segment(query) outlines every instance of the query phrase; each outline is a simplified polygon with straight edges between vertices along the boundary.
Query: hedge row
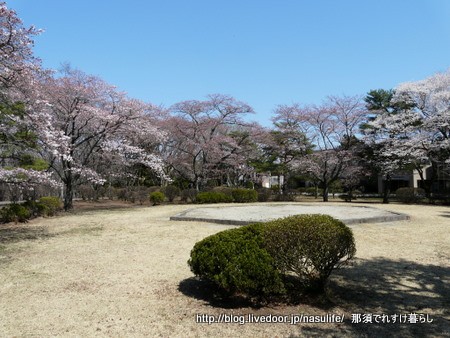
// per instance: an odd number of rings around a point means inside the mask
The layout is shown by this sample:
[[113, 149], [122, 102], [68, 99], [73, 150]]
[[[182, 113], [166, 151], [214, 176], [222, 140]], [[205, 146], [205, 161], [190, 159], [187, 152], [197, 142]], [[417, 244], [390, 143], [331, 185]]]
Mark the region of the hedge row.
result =
[[6, 206], [0, 209], [0, 223], [16, 222], [25, 222], [30, 219], [40, 216], [54, 216], [58, 211], [62, 210], [63, 204], [60, 198], [51, 196], [41, 197], [38, 201], [33, 201], [29, 200], [21, 204], [14, 203]]
[[220, 189], [223, 191], [215, 191], [201, 192], [197, 194], [195, 198], [195, 202], [200, 204], [207, 203], [227, 203], [234, 202], [241, 203], [258, 202], [258, 192], [254, 190], [248, 189]]

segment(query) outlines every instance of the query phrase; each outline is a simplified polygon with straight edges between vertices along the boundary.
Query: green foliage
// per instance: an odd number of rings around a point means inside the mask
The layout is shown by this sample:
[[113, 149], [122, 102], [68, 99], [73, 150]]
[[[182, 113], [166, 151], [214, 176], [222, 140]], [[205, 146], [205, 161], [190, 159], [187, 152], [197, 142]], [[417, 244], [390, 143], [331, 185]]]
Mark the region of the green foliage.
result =
[[0, 220], [2, 223], [15, 222], [15, 223], [20, 222], [25, 222], [31, 217], [31, 213], [30, 212], [25, 206], [18, 204], [14, 203], [6, 206], [1, 209], [0, 210]]
[[225, 194], [229, 196], [233, 196], [232, 195], [233, 188], [231, 188], [227, 186], [217, 186], [219, 187], [214, 187], [212, 190], [213, 192], [217, 192]]
[[208, 237], [195, 244], [188, 263], [193, 273], [203, 279], [213, 282], [221, 289], [231, 294], [236, 293], [263, 298], [269, 295], [276, 294], [280, 294], [284, 292], [284, 288], [280, 274], [276, 269], [272, 258], [262, 246], [261, 235], [260, 237], [261, 227], [259, 224], [224, 231]]
[[425, 190], [420, 188], [405, 187], [397, 189], [396, 193], [396, 199], [403, 203], [418, 203], [424, 199], [425, 197]]
[[233, 189], [231, 192], [234, 202], [241, 203], [254, 202], [258, 201], [258, 194], [256, 190], [244, 189]]
[[13, 103], [2, 101], [5, 99], [2, 96], [0, 104], [0, 124], [4, 126], [0, 132], [0, 144], [9, 146], [0, 148], [0, 157], [7, 158], [7, 157], [16, 159], [21, 157], [24, 153], [26, 151], [30, 149], [35, 149], [37, 146], [37, 136], [33, 133], [24, 125], [19, 122], [24, 119], [25, 113], [25, 105], [20, 102]]
[[39, 171], [47, 170], [49, 165], [44, 159], [38, 158], [35, 157], [29, 154], [22, 154], [18, 164], [21, 168], [27, 169], [31, 169]]
[[272, 195], [272, 190], [268, 188], [261, 188], [257, 191], [258, 195], [258, 201], [261, 202], [265, 202], [269, 201]]
[[[254, 224], [220, 232], [204, 239], [196, 244], [191, 252], [191, 257], [188, 263], [193, 273], [203, 279], [213, 282], [222, 290], [231, 294], [236, 293], [252, 297], [258, 296], [264, 299], [268, 299], [272, 296], [295, 296], [304, 291], [323, 292], [326, 282], [333, 269], [354, 256], [355, 252], [355, 245], [352, 232], [344, 223], [327, 215], [298, 215], [263, 223]], [[297, 278], [295, 284], [301, 288], [296, 290], [288, 286], [293, 275]]]
[[54, 215], [63, 208], [63, 203], [59, 197], [51, 196], [44, 196], [46, 197], [41, 197], [38, 202], [39, 206], [37, 207], [41, 209], [46, 211], [42, 213], [44, 216], [52, 216]]
[[273, 199], [274, 201], [281, 202], [288, 202], [295, 201], [295, 199], [296, 195], [291, 193], [286, 192], [282, 194], [278, 193], [276, 194], [274, 194]]
[[175, 198], [179, 196], [180, 194], [180, 190], [178, 187], [171, 185], [164, 187], [164, 193], [167, 198], [168, 198], [169, 202], [173, 202]]
[[162, 203], [164, 201], [165, 197], [164, 193], [163, 193], [159, 191], [155, 191], [155, 192], [150, 193], [150, 200], [153, 204], [154, 205], [158, 205]]
[[333, 269], [337, 267], [341, 262], [352, 258], [355, 253], [355, 245], [352, 231], [342, 222], [329, 216], [313, 214], [314, 215], [297, 215], [265, 223], [265, 229], [263, 234], [264, 242], [264, 247], [274, 259], [279, 270], [285, 274], [293, 273], [300, 278], [305, 287], [319, 291], [323, 290], [326, 281]]
[[47, 208], [45, 205], [32, 200], [27, 200], [27, 201], [21, 204], [23, 206], [29, 210], [30, 214], [30, 218], [32, 217], [36, 217], [44, 215], [47, 215]]
[[184, 189], [181, 193], [181, 199], [183, 202], [187, 202], [189, 201], [194, 202], [196, 201], [196, 197], [198, 193], [198, 192], [196, 189], [192, 188], [188, 189]]
[[313, 194], [314, 196], [317, 190], [317, 194], [320, 195], [323, 193], [323, 189], [319, 188], [318, 187], [316, 191], [316, 187], [301, 187], [303, 188], [298, 188], [297, 191], [306, 195], [312, 196]]
[[[130, 194], [130, 200], [133, 204], [137, 202], [142, 205], [143, 203], [147, 201], [150, 196], [150, 201], [151, 199], [151, 193], [159, 191], [159, 187], [152, 187], [138, 186], [134, 186], [136, 187], [132, 187]], [[164, 196], [163, 199], [161, 200], [164, 200]]]
[[196, 199], [196, 203], [202, 204], [207, 203], [229, 203], [233, 201], [233, 198], [227, 194], [213, 191], [208, 191], [210, 192], [201, 192], [197, 194]]

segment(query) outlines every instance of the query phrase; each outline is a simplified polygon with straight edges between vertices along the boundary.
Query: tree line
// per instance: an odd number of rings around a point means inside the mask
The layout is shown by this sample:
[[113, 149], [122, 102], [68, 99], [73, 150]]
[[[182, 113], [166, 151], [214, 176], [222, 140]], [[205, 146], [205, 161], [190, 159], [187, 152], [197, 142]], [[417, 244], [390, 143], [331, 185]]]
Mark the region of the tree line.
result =
[[43, 68], [39, 59], [32, 54], [33, 38], [41, 32], [33, 27], [26, 27], [14, 11], [0, 2], [0, 173], [1, 197], [6, 191], [30, 198], [40, 189], [63, 195], [65, 210], [71, 209], [77, 189], [86, 183], [93, 186], [168, 185], [201, 190], [211, 184], [233, 186], [256, 185], [258, 174], [269, 172], [285, 179], [279, 187], [281, 194], [286, 191], [289, 178], [300, 175], [323, 190], [322, 199], [327, 202], [330, 187], [338, 181], [346, 190], [354, 189], [363, 177], [370, 175], [384, 175], [388, 194], [390, 178], [399, 170], [416, 169], [424, 180], [424, 167], [431, 166], [432, 174], [423, 188], [430, 193], [439, 168], [450, 163], [450, 71], [438, 73], [420, 81], [404, 83], [391, 90], [373, 90], [364, 96], [329, 96], [321, 105], [281, 105], [275, 108], [270, 129], [248, 120], [254, 110], [249, 105], [230, 96], [218, 94], [210, 95], [203, 100], [182, 101], [168, 108], [156, 106], [130, 97], [102, 79], [65, 65], [57, 72]]

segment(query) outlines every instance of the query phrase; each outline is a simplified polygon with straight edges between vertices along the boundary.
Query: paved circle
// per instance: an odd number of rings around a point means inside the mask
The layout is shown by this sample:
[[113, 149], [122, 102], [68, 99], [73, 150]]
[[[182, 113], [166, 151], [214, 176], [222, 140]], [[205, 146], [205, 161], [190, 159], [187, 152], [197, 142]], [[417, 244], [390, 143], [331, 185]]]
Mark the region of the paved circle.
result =
[[236, 225], [243, 225], [258, 222], [262, 222], [293, 215], [304, 214], [326, 214], [341, 220], [346, 224], [369, 223], [387, 222], [410, 219], [408, 215], [399, 213], [391, 212], [373, 207], [363, 206], [347, 206], [308, 204], [297, 203], [293, 204], [276, 204], [217, 206], [210, 206], [193, 208], [171, 217], [170, 219], [178, 221], [198, 221]]

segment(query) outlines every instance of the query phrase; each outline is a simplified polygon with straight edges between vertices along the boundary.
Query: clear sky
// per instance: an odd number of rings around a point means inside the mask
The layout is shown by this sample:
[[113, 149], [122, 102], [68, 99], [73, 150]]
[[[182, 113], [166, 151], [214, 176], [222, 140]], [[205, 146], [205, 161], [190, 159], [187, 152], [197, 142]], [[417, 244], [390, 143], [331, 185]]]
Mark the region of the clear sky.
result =
[[167, 107], [182, 100], [204, 99], [207, 94], [218, 93], [231, 95], [251, 105], [257, 113], [252, 119], [269, 126], [271, 113], [277, 105], [294, 103], [319, 104], [328, 95], [363, 95], [371, 89], [390, 89], [402, 82], [422, 79], [438, 71], [445, 71], [450, 65], [450, 0], [242, 0], [175, 0], [124, 1], [108, 0], [18, 0], [7, 1], [7, 5], [16, 10], [26, 25], [33, 25], [46, 31], [36, 39], [35, 54], [41, 58], [45, 67], [56, 69], [64, 62], [69, 62], [73, 67], [98, 76], [134, 97]]

